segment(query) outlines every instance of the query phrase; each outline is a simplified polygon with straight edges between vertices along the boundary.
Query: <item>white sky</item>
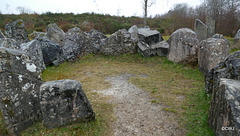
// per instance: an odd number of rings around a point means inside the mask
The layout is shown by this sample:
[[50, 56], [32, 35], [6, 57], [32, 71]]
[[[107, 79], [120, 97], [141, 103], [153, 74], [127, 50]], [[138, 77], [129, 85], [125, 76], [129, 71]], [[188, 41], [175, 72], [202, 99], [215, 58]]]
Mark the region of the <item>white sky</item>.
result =
[[[44, 13], [48, 11], [55, 13], [57, 12], [68, 13], [72, 12], [73, 13], [81, 13], [90, 12], [105, 14], [125, 16], [143, 16], [142, 3], [143, 0], [0, 0], [0, 11], [4, 14], [18, 13], [18, 12], [15, 7], [21, 6], [36, 12], [39, 13]], [[148, 15], [152, 15], [161, 14], [168, 12], [175, 4], [180, 3], [186, 3], [190, 6], [195, 7], [196, 5], [200, 5], [200, 4], [202, 0], [156, 0], [156, 4], [149, 8]]]

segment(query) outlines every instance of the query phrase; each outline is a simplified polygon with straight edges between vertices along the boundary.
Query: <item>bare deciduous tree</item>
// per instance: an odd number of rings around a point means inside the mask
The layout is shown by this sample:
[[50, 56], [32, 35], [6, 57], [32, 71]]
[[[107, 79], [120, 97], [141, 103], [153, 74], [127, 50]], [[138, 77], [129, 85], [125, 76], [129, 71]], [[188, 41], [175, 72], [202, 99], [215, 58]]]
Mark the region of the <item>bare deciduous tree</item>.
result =
[[144, 14], [144, 25], [143, 23], [144, 27], [147, 25], [147, 19], [148, 7], [150, 7], [154, 4], [155, 4], [156, 1], [154, 0], [148, 1], [150, 0], [143, 0], [143, 4]]

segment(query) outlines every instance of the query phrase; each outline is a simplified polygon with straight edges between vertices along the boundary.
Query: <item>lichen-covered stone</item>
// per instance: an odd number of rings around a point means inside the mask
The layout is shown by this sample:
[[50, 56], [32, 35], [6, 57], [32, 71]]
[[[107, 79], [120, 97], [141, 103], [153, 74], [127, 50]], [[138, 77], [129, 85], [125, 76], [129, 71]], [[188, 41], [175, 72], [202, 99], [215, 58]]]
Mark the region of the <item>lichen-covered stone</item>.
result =
[[89, 32], [89, 36], [90, 42], [91, 40], [89, 47], [90, 45], [90, 51], [88, 52], [92, 53], [96, 53], [95, 54], [99, 52], [102, 47], [106, 45], [107, 36], [105, 35], [101, 32], [94, 29]]
[[59, 44], [61, 47], [63, 44], [63, 40], [65, 36], [65, 32], [54, 23], [55, 24], [50, 24], [47, 26], [46, 35], [50, 40], [55, 42]]
[[[214, 130], [216, 136], [239, 136], [240, 134], [240, 85], [240, 81], [236, 80], [221, 78], [218, 83], [216, 89], [213, 90], [210, 108], [208, 118], [208, 122], [209, 126]], [[230, 130], [225, 130], [227, 129], [232, 129]]]
[[201, 20], [197, 19], [195, 19], [194, 30], [196, 33], [200, 41], [201, 40], [205, 40], [209, 37], [207, 36], [208, 30], [208, 26], [204, 24]]
[[106, 45], [102, 46], [101, 50], [100, 48], [100, 53], [106, 55], [116, 56], [121, 54], [128, 53], [132, 53], [136, 52], [136, 45], [138, 43], [134, 43], [131, 39], [131, 34], [125, 29], [121, 29], [111, 35], [106, 41]]
[[25, 28], [24, 22], [22, 20], [18, 20], [16, 21], [15, 21], [11, 23], [6, 25], [5, 28], [5, 33], [7, 38], [11, 38], [16, 40], [19, 44], [24, 43], [29, 41], [28, 35], [27, 34]]
[[205, 74], [205, 76], [208, 72], [210, 70], [216, 66], [216, 65], [222, 61], [224, 61], [227, 56], [229, 55], [230, 49], [230, 48], [227, 42], [224, 40], [223, 39], [209, 38], [209, 39], [201, 41], [199, 45], [198, 54], [198, 60], [199, 70]]
[[39, 36], [41, 37], [37, 37], [36, 39], [39, 43], [42, 50], [43, 58], [44, 62], [46, 66], [48, 65], [52, 65], [57, 66], [64, 62], [63, 55], [63, 51], [61, 47], [56, 43], [50, 40], [45, 36]]
[[240, 49], [240, 29], [239, 29], [234, 38], [233, 44], [232, 47], [234, 49]]
[[95, 119], [95, 115], [92, 109], [91, 105], [82, 89], [81, 83], [79, 81], [66, 79], [66, 80], [53, 81], [47, 82], [41, 85], [40, 89], [41, 95], [41, 108], [43, 115], [43, 124], [44, 126], [49, 128], [58, 127], [71, 123], [75, 122], [84, 121]]
[[76, 27], [75, 28], [69, 29], [65, 36], [63, 41], [63, 45], [62, 47], [63, 51], [64, 59], [69, 61], [70, 60], [74, 60], [78, 59], [80, 55], [82, 55], [87, 45], [88, 44], [89, 44], [88, 40], [84, 32], [81, 31], [80, 28]]
[[0, 38], [5, 38], [5, 37], [1, 30], [0, 31]]
[[31, 42], [21, 44], [21, 50], [22, 50], [28, 53], [31, 58], [31, 59], [36, 66], [38, 70], [42, 73], [46, 68], [43, 58], [42, 48], [41, 48], [40, 44], [37, 40], [34, 40], [30, 41]]
[[187, 60], [189, 56], [196, 55], [197, 57], [197, 51], [196, 53], [197, 46], [199, 42], [198, 37], [197, 39], [197, 34], [190, 29], [188, 28], [182, 28], [177, 30], [169, 37], [169, 38], [167, 41], [169, 45], [169, 52], [167, 57], [168, 59], [169, 60], [177, 63], [178, 62], [182, 62]]
[[45, 36], [47, 34], [43, 32], [39, 32], [35, 31], [29, 35], [30, 39], [32, 40], [39, 36]]
[[213, 93], [211, 92], [216, 88], [220, 78], [226, 78], [231, 79], [240, 80], [240, 51], [238, 51], [228, 56], [225, 60], [221, 62], [209, 71], [206, 77], [205, 82], [205, 89], [207, 94]]
[[0, 47], [4, 47], [14, 49], [20, 50], [20, 46], [16, 41], [16, 40], [8, 38], [0, 38]]
[[212, 38], [221, 39], [225, 40], [228, 44], [230, 47], [231, 43], [221, 34], [214, 34], [212, 37]]

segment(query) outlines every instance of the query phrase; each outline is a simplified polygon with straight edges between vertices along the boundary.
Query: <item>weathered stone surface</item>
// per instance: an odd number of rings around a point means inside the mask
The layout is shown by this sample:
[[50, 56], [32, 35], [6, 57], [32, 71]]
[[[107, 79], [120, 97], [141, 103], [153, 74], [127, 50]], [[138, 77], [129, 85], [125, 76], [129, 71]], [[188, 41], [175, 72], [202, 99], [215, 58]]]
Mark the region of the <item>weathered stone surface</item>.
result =
[[101, 50], [100, 48], [100, 53], [105, 55], [109, 55], [116, 56], [125, 53], [134, 53], [136, 50], [136, 43], [134, 43], [131, 39], [131, 34], [125, 29], [121, 29], [111, 35], [106, 41], [106, 45], [102, 46]]
[[46, 68], [46, 66], [44, 62], [43, 57], [42, 49], [40, 45], [39, 41], [35, 40], [34, 40], [30, 41], [31, 42], [21, 44], [21, 50], [22, 50], [28, 53], [31, 58], [31, 59], [36, 66], [38, 71], [40, 71], [42, 73]]
[[0, 38], [5, 38], [4, 34], [1, 32], [1, 29], [0, 32]]
[[156, 56], [154, 55], [163, 56], [167, 56], [169, 47], [169, 45], [166, 41], [163, 41], [153, 44], [149, 47], [146, 46], [146, 43], [142, 42], [138, 42], [138, 52], [144, 56], [145, 57]]
[[144, 42], [150, 46], [151, 45], [159, 42], [163, 40], [162, 36], [161, 36], [160, 32], [159, 32], [156, 30], [150, 30], [150, 29], [149, 27], [145, 27], [143, 28], [139, 28], [138, 31], [139, 41]]
[[228, 44], [230, 48], [231, 43], [230, 45], [230, 42], [221, 34], [214, 34], [212, 37], [212, 38], [221, 39], [225, 40]]
[[130, 27], [128, 31], [131, 35], [131, 40], [134, 42], [138, 42], [139, 41], [138, 34], [138, 27], [135, 25], [131, 27], [131, 29]]
[[234, 49], [240, 49], [240, 29], [239, 29], [234, 38], [234, 41], [232, 47]]
[[67, 33], [64, 38], [63, 45], [62, 49], [63, 49], [64, 56], [65, 60], [74, 60], [78, 59], [80, 55], [82, 55], [85, 50], [86, 50], [87, 46], [89, 46], [89, 40], [85, 33], [80, 30], [80, 28], [76, 27], [75, 28], [69, 29]]
[[238, 51], [230, 55], [223, 61], [219, 63], [219, 64], [209, 71], [206, 77], [205, 82], [205, 87], [207, 94], [209, 94], [213, 92], [217, 86], [217, 82], [218, 83], [220, 78], [226, 78], [231, 79], [240, 80], [240, 51]]
[[65, 32], [54, 23], [55, 24], [50, 24], [47, 26], [46, 35], [50, 40], [55, 42], [59, 44], [61, 47], [63, 44], [63, 40], [65, 36]]
[[198, 60], [199, 70], [205, 74], [206, 76], [208, 72], [208, 71], [215, 67], [216, 65], [222, 61], [224, 61], [227, 56], [229, 55], [230, 49], [230, 48], [227, 42], [224, 40], [223, 39], [209, 38], [209, 39], [201, 41], [199, 45], [198, 54]]
[[12, 135], [16, 135], [33, 124], [33, 123], [41, 120], [42, 116], [41, 116], [39, 96], [39, 89], [42, 82], [40, 77], [39, 72], [27, 53], [17, 50], [1, 47], [0, 48], [0, 107], [2, 114], [2, 116], [8, 131]]
[[89, 46], [91, 47], [90, 52], [91, 53], [98, 53], [102, 47], [106, 45], [107, 36], [102, 33], [99, 31], [92, 29], [94, 30], [92, 30], [89, 32], [90, 36], [89, 35], [90, 39], [91, 42]]
[[43, 58], [44, 62], [46, 66], [49, 65], [53, 64], [54, 66], [58, 66], [60, 64], [64, 62], [63, 55], [63, 51], [61, 47], [56, 43], [50, 40], [45, 36], [39, 36], [41, 37], [37, 37], [36, 39], [39, 43], [42, 50]]
[[36, 66], [31, 59], [27, 53], [22, 51], [12, 49], [1, 47], [0, 48], [0, 72], [15, 73], [29, 77], [35, 78], [37, 79], [41, 79], [40, 75], [38, 75], [42, 72], [38, 71], [38, 70]]
[[6, 25], [5, 28], [5, 33], [7, 38], [11, 38], [16, 40], [19, 44], [24, 43], [29, 41], [28, 35], [27, 34], [25, 28], [24, 22], [22, 20], [18, 20], [16, 21], [15, 21], [11, 23]]
[[[240, 81], [231, 79], [221, 78], [218, 83], [212, 94], [212, 98], [209, 112], [208, 121], [209, 126], [212, 128], [217, 136], [239, 136], [240, 134], [240, 108], [239, 110], [240, 104]], [[227, 129], [232, 129], [230, 130], [225, 130]]]
[[170, 37], [167, 41], [169, 45], [169, 52], [167, 57], [169, 61], [170, 60], [174, 62], [180, 62], [184, 61], [189, 58], [187, 57], [193, 55], [193, 56], [197, 55], [196, 51], [199, 41], [197, 37], [197, 34], [190, 29], [188, 28], [183, 28], [176, 30]]
[[19, 50], [20, 49], [20, 45], [16, 42], [16, 40], [8, 38], [0, 38], [0, 47], [4, 47], [8, 48], [15, 49]]
[[92, 109], [91, 105], [86, 96], [83, 90], [80, 82], [75, 80], [71, 80], [65, 79], [67, 80], [63, 80], [47, 82], [41, 85], [40, 89], [41, 95], [41, 108], [43, 115], [43, 125], [48, 128], [59, 127], [73, 122], [84, 121], [95, 119], [95, 115]]
[[47, 34], [43, 32], [39, 32], [35, 31], [34, 32], [29, 35], [29, 36], [32, 40], [39, 36], [45, 36]]
[[207, 38], [208, 38], [212, 37], [215, 33], [215, 21], [212, 17], [208, 16], [206, 18], [206, 26], [208, 27], [207, 32]]
[[204, 24], [201, 20], [197, 19], [195, 19], [194, 31], [195, 31], [199, 39], [200, 40], [204, 40], [208, 38], [207, 34], [208, 32], [208, 26]]

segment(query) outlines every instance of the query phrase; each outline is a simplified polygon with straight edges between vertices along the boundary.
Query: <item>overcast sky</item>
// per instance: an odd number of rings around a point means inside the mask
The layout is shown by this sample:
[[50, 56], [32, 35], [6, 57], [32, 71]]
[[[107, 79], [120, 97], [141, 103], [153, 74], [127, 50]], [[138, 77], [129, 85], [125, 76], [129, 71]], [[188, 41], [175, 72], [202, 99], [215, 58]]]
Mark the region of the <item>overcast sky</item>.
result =
[[[55, 13], [57, 12], [66, 13], [66, 12], [71, 13], [69, 12], [76, 13], [81, 13], [90, 12], [105, 14], [125, 16], [143, 16], [142, 3], [143, 0], [0, 0], [0, 11], [4, 14], [19, 13], [16, 9], [16, 7], [21, 6], [32, 11], [34, 11], [38, 13], [44, 13], [48, 11]], [[151, 7], [150, 7], [148, 12], [150, 16], [151, 15], [162, 14], [168, 12], [175, 4], [180, 3], [187, 3], [189, 6], [194, 7], [200, 4], [202, 0], [156, 0], [156, 4], [155, 4]]]

